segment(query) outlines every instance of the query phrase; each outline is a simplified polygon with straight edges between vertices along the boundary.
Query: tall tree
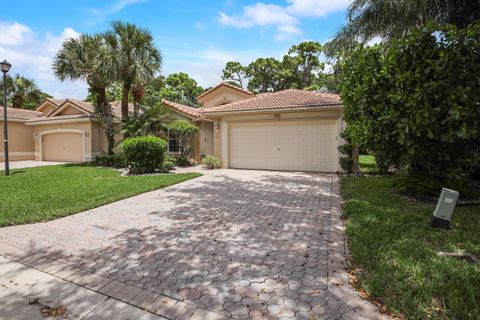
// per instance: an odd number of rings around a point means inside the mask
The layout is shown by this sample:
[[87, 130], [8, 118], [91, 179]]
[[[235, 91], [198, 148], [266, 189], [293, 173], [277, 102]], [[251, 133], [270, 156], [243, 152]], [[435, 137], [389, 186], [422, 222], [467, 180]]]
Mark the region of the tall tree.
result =
[[247, 79], [247, 72], [246, 67], [242, 66], [239, 62], [233, 61], [229, 61], [228, 63], [227, 61], [225, 68], [223, 69], [222, 80], [227, 81], [242, 88], [244, 88], [244, 83]]
[[284, 59], [283, 63], [287, 69], [291, 69], [297, 88], [305, 88], [311, 86], [314, 82], [315, 78], [324, 68], [324, 63], [320, 62], [319, 58], [322, 51], [322, 46], [320, 43], [312, 41], [307, 41], [291, 47]]
[[64, 41], [61, 48], [54, 58], [53, 69], [56, 77], [62, 81], [69, 80], [85, 80], [89, 87], [90, 92], [94, 93], [95, 99], [94, 106], [95, 114], [105, 131], [108, 142], [108, 153], [113, 155], [114, 145], [114, 138], [113, 117], [111, 107], [107, 100], [106, 89], [112, 82], [114, 75], [113, 53], [102, 35], [82, 35], [78, 38], [74, 38]]
[[409, 28], [425, 25], [427, 21], [432, 20], [441, 25], [449, 23], [462, 28], [474, 22], [480, 18], [480, 1], [476, 0], [404, 0], [400, 1], [382, 0], [353, 0], [347, 11], [347, 17], [348, 23], [340, 29], [333, 40], [328, 44], [328, 54], [332, 55], [341, 50], [352, 50], [355, 45], [359, 42], [367, 42], [377, 37], [388, 39], [401, 37]]
[[198, 85], [196, 81], [187, 74], [182, 72], [170, 74], [165, 80], [166, 86], [162, 91], [162, 96], [166, 99], [185, 104], [197, 107], [196, 97], [200, 95], [204, 90], [201, 86]]
[[[17, 74], [13, 77], [7, 75], [6, 80], [7, 94], [9, 97], [9, 101], [12, 105], [12, 107], [16, 108], [33, 109], [44, 99], [51, 96], [41, 91], [33, 79], [31, 79]], [[0, 87], [4, 88], [3, 87], [3, 80], [0, 80]]]
[[106, 32], [105, 37], [115, 54], [113, 59], [116, 67], [116, 76], [117, 80], [122, 82], [122, 101], [121, 105], [122, 111], [122, 120], [127, 120], [129, 116], [128, 107], [129, 94], [133, 85], [137, 85], [144, 84], [155, 77], [156, 74], [160, 69], [162, 61], [161, 53], [155, 46], [153, 38], [149, 30], [137, 27], [136, 25], [115, 20], [112, 24], [112, 30]]
[[255, 92], [270, 92], [278, 90], [278, 72], [282, 69], [281, 64], [279, 61], [273, 58], [259, 58], [250, 64], [247, 68], [247, 73], [250, 78], [248, 89]]

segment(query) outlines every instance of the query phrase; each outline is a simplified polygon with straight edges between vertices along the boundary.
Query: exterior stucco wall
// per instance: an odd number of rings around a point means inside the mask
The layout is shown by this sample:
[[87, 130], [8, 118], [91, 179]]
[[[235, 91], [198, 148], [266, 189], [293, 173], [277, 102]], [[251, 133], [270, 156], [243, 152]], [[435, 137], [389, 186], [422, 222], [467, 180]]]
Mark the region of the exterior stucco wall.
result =
[[213, 153], [213, 145], [214, 141], [213, 132], [213, 122], [208, 122], [202, 121], [198, 123], [199, 129], [200, 127], [199, 134], [199, 150], [200, 156], [203, 155], [212, 155]]
[[198, 102], [202, 103], [205, 108], [209, 108], [220, 105], [233, 102], [240, 100], [246, 99], [251, 97], [251, 95], [226, 87], [222, 87], [218, 89], [201, 98]]
[[[222, 165], [225, 169], [229, 167], [229, 161], [228, 157], [229, 151], [229, 125], [239, 123], [247, 123], [251, 124], [256, 123], [260, 124], [263, 123], [300, 122], [305, 121], [335, 121], [337, 128], [337, 132], [336, 141], [337, 145], [343, 144], [339, 134], [344, 128], [344, 123], [342, 119], [342, 109], [337, 109], [335, 110], [328, 110], [308, 111], [294, 112], [258, 113], [254, 114], [232, 115], [217, 117], [214, 126], [214, 155], [222, 159]], [[337, 171], [341, 170], [338, 160]], [[337, 158], [340, 158], [339, 152], [337, 152]], [[218, 122], [218, 129], [216, 128]]]
[[[33, 128], [27, 126], [22, 122], [12, 121], [8, 121], [9, 155], [9, 160], [13, 161], [20, 160], [33, 160], [35, 156], [35, 151], [33, 135]], [[0, 161], [4, 161], [4, 146], [3, 142], [4, 138], [3, 133], [3, 121], [0, 121]]]

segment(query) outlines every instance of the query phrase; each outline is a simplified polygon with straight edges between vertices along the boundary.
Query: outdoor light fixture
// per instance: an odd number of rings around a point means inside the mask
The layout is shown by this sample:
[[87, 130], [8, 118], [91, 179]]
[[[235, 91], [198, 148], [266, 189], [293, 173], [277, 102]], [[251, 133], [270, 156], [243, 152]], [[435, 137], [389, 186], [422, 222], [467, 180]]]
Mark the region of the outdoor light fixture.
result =
[[5, 60], [4, 61], [0, 63], [1, 71], [4, 73], [10, 72], [9, 71], [11, 67], [11, 64]]
[[448, 189], [443, 187], [435, 209], [431, 222], [431, 226], [433, 227], [446, 229], [449, 227], [450, 221], [454, 211], [459, 195], [458, 191]]
[[12, 65], [5, 60], [4, 61], [0, 63], [0, 68], [3, 73], [3, 87], [4, 92], [3, 96], [4, 114], [3, 124], [4, 128], [4, 156], [5, 168], [4, 172], [5, 176], [9, 176], [9, 170], [8, 147], [8, 129], [7, 124], [8, 126], [7, 119], [8, 121], [7, 112], [7, 92], [6, 75], [9, 70], [10, 70], [11, 66]]

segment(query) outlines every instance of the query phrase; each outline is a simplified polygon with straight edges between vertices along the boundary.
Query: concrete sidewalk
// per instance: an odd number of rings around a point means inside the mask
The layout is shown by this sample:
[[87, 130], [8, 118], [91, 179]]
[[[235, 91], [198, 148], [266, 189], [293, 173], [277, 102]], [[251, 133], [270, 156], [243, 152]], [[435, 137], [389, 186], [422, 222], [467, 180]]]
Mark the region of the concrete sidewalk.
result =
[[12, 319], [23, 320], [42, 319], [49, 317], [56, 319], [132, 319], [151, 320], [164, 318], [96, 292], [29, 267], [0, 256], [0, 310], [0, 319]]

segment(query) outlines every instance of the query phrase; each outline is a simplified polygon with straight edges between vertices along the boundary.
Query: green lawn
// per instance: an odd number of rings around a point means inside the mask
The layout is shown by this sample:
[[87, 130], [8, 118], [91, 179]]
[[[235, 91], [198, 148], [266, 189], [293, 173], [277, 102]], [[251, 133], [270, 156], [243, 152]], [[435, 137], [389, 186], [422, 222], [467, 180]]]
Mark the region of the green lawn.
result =
[[352, 257], [351, 265], [352, 269], [362, 269], [359, 278], [359, 286], [366, 290], [374, 298], [386, 304], [390, 311], [401, 313], [408, 319], [480, 319], [480, 265], [437, 256], [436, 251], [452, 251], [463, 250], [480, 257], [480, 205], [460, 206], [456, 209], [450, 231], [433, 229], [428, 225], [435, 205], [412, 203], [396, 193], [393, 187], [396, 177], [369, 177], [343, 177], [342, 182], [342, 194], [344, 201], [344, 211], [347, 221], [347, 235]]
[[106, 168], [99, 168], [88, 165], [62, 165], [13, 170], [10, 176], [5, 177], [1, 171], [0, 184], [0, 226], [50, 220], [86, 210], [145, 192], [161, 188], [200, 176], [196, 173], [154, 175], [150, 176], [135, 176], [123, 177], [116, 171]]

